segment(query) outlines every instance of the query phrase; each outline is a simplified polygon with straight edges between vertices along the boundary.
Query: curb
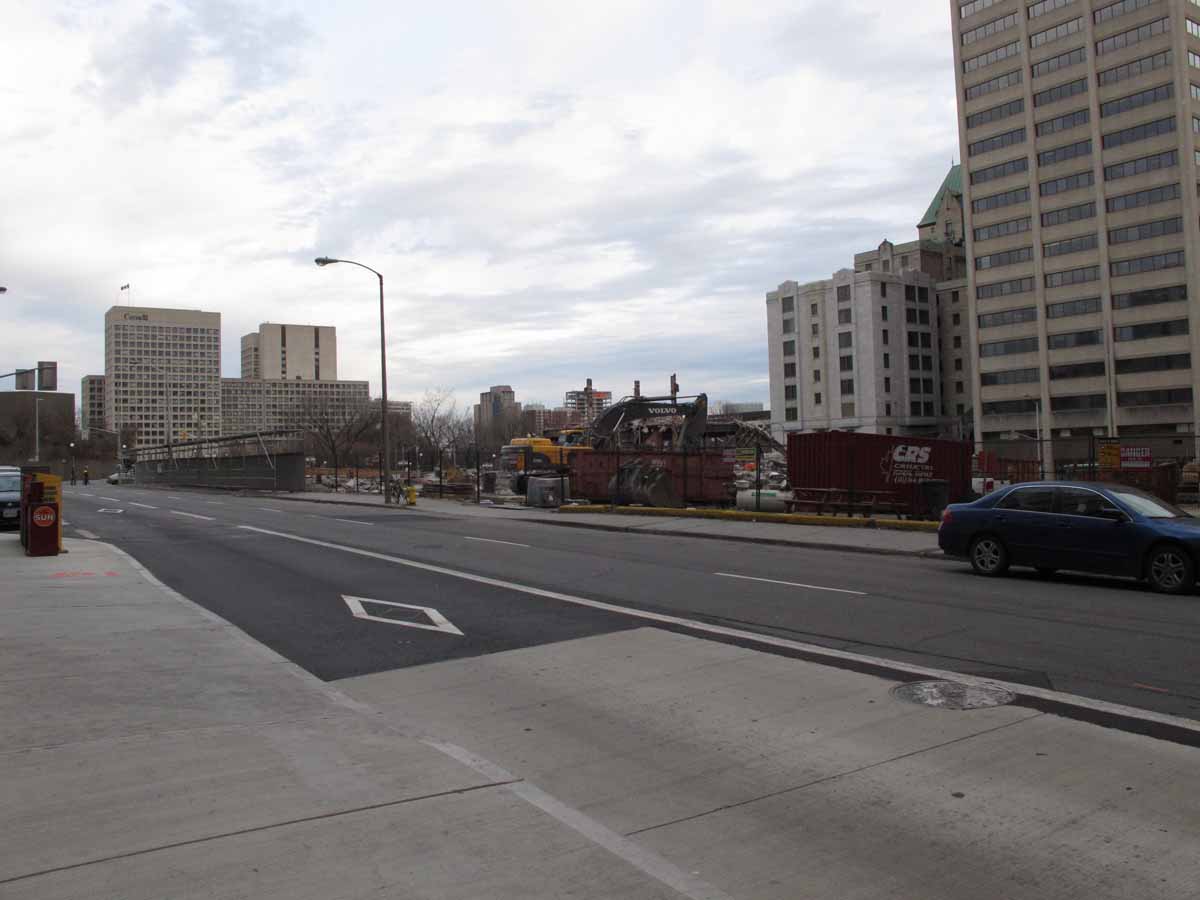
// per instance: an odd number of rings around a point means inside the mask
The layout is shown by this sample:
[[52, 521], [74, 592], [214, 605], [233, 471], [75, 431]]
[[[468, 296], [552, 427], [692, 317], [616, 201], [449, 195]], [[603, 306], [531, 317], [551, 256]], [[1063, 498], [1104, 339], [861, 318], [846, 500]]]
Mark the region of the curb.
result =
[[830, 527], [897, 530], [936, 533], [940, 523], [914, 520], [853, 518], [832, 516], [726, 510], [686, 509], [623, 506], [614, 508], [606, 505], [591, 504], [560, 507], [559, 513], [597, 513], [675, 518], [692, 518], [802, 525], [817, 525]]

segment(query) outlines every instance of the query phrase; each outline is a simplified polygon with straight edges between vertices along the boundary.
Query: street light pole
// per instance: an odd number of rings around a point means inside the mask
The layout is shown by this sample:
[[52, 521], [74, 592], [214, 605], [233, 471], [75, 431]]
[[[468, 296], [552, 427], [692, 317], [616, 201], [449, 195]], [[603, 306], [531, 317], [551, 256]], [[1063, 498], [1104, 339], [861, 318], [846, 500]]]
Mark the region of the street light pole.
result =
[[40, 405], [43, 398], [35, 398], [35, 462], [40, 462]]
[[340, 262], [354, 265], [372, 272], [378, 278], [379, 288], [381, 367], [381, 437], [383, 446], [381, 476], [384, 504], [389, 506], [392, 502], [390, 491], [391, 482], [390, 471], [390, 446], [388, 424], [388, 405], [384, 289], [384, 280], [382, 274], [368, 266], [354, 261], [325, 257], [320, 257], [314, 260], [317, 265], [321, 267]]

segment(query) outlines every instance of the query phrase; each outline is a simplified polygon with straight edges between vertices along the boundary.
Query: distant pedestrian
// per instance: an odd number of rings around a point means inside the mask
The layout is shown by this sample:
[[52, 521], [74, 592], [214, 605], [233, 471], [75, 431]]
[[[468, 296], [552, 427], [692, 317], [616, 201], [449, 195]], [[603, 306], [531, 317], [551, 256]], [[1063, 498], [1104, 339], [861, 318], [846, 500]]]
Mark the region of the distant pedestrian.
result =
[[76, 474], [76, 470], [72, 467], [70, 477], [70, 482], [71, 486], [76, 486], [77, 482]]
[[83, 470], [83, 482], [84, 486], [88, 486], [90, 477], [89, 469], [86, 466]]

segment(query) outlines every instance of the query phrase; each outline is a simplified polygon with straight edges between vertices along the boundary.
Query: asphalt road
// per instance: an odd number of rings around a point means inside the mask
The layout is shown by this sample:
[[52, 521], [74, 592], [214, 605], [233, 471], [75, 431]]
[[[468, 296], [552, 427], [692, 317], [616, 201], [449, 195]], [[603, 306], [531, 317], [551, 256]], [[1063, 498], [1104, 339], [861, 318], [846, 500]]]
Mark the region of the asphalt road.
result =
[[67, 534], [101, 538], [129, 552], [161, 580], [323, 679], [331, 680], [654, 624], [604, 605], [673, 615], [906, 662], [1030, 684], [1200, 719], [1200, 596], [1162, 597], [1123, 581], [1067, 576], [1042, 581], [1031, 573], [995, 580], [976, 578], [964, 565], [945, 561], [585, 530], [502, 518], [456, 517], [411, 510], [393, 512], [178, 490], [96, 485], [66, 489]]

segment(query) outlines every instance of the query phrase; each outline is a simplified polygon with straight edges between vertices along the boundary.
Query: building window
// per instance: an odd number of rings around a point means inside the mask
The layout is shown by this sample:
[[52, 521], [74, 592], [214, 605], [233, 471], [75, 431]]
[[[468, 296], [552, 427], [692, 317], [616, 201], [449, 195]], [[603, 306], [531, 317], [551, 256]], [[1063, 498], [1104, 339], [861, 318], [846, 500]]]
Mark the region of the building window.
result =
[[821, 370], [817, 369], [813, 369], [812, 378], [813, 383], [820, 383], [821, 379]]
[[849, 285], [839, 285], [836, 289], [836, 294], [837, 302], [848, 302], [851, 298], [851, 289]]
[[1103, 118], [1171, 99], [1174, 95], [1173, 84], [1167, 83], [1106, 102], [1100, 104], [1100, 116]]
[[[888, 283], [885, 281], [880, 281], [880, 297], [887, 297], [887, 289]], [[883, 308], [886, 310], [886, 307]]]
[[1109, 245], [1137, 241], [1183, 232], [1183, 220], [1181, 216], [1161, 220], [1110, 230], [1108, 234]]
[[1118, 82], [1169, 66], [1173, 60], [1173, 54], [1171, 50], [1167, 50], [1112, 68], [1099, 72], [1097, 76], [1098, 84], [1104, 86]]
[[888, 307], [884, 304], [881, 308], [881, 321], [888, 321]]
[[1081, 363], [1052, 366], [1048, 369], [1049, 380], [1068, 380], [1082, 378], [1103, 376], [1105, 372], [1105, 363], [1101, 360]]
[[910, 415], [915, 416], [921, 416], [921, 404], [919, 400], [910, 401]]
[[851, 324], [851, 315], [852, 311], [850, 308], [838, 309], [838, 325]]
[[981, 270], [1005, 266], [1032, 260], [1032, 246], [1022, 247], [989, 255], [975, 257], [975, 270]]
[[933, 356], [923, 355], [921, 357], [921, 363], [922, 371], [933, 371]]
[[882, 367], [886, 369], [890, 367], [890, 354], [885, 352], [882, 356]]
[[853, 356], [841, 356], [839, 360], [839, 370], [843, 372], [853, 371]]
[[1010, 385], [1014, 384], [1035, 383], [1040, 380], [1038, 368], [1023, 368], [1025, 369], [1008, 370], [999, 372], [983, 373], [980, 377], [982, 386]]
[[1021, 83], [1023, 79], [1023, 73], [1021, 69], [1016, 69], [985, 81], [965, 88], [964, 95], [966, 101], [970, 101]]
[[844, 418], [850, 418], [855, 416], [855, 404], [852, 402], [843, 402], [841, 405], [841, 416]]
[[796, 407], [785, 407], [785, 419], [790, 422], [798, 420], [798, 411]]
[[1157, 0], [1118, 0], [1120, 1], [1098, 9], [1092, 14], [1095, 25], [1147, 6]]
[[1152, 171], [1178, 166], [1178, 150], [1170, 150], [1163, 152], [1104, 167], [1104, 177], [1106, 181], [1110, 181], [1142, 174]]
[[839, 348], [846, 349], [852, 346], [852, 332], [843, 332], [838, 334], [838, 342]]
[[[974, 239], [976, 243], [996, 238], [1029, 231], [1031, 227], [1031, 217], [1024, 217], [977, 228], [974, 231]], [[958, 292], [953, 292], [952, 297], [956, 296]], [[953, 298], [951, 302], [958, 302]]]
[[916, 302], [916, 289], [915, 285], [909, 284], [905, 286], [905, 300], [911, 302]]
[[1095, 313], [1101, 311], [1101, 302], [1099, 297], [1089, 298], [1048, 304], [1046, 308], [1047, 318], [1058, 318]]
[[1113, 132], [1102, 135], [1102, 148], [1111, 149], [1132, 143], [1162, 135], [1176, 132], [1176, 121], [1174, 115], [1152, 121], [1143, 123]]
[[954, 361], [954, 371], [963, 371], [963, 360], [960, 358], [956, 358]]
[[1021, 45], [1019, 41], [1014, 41], [996, 48], [986, 53], [964, 60], [962, 64], [964, 74], [968, 74], [979, 69], [989, 66], [1004, 59], [1010, 58], [1017, 55], [1021, 52]]
[[988, 357], [1035, 352], [1038, 350], [1038, 337], [1028, 337], [996, 342], [979, 344], [980, 357]]
[[1028, 157], [1021, 158], [1008, 161], [971, 172], [970, 177], [971, 184], [976, 185], [1028, 171]]
[[797, 390], [796, 385], [786, 385], [784, 389], [784, 400], [796, 400]]
[[782, 334], [791, 334], [795, 332], [795, 323], [793, 318], [784, 318], [782, 321]]
[[819, 391], [814, 394], [814, 405], [818, 406], [822, 405], [822, 395]]
[[1098, 245], [1098, 236], [1094, 233], [1087, 235], [1082, 235], [1063, 240], [1045, 243], [1043, 247], [1043, 256], [1048, 257], [1059, 256], [1079, 252], [1096, 249]]
[[784, 378], [796, 378], [796, 363], [784, 363]]
[[1096, 205], [1093, 200], [1088, 202], [1069, 207], [1047, 212], [1041, 215], [1041, 223], [1043, 227], [1051, 227], [1057, 225], [1069, 223], [1095, 217], [1096, 213]]
[[993, 195], [973, 200], [972, 209], [974, 213], [981, 213], [1011, 205], [1028, 201], [1030, 197], [1029, 187], [1021, 187]]
[[985, 23], [969, 30], [963, 31], [960, 36], [960, 43], [964, 46], [975, 43], [1012, 28], [1016, 27], [1020, 20], [1019, 14], [1014, 12]]
[[1038, 107], [1043, 106], [1087, 92], [1088, 88], [1088, 78], [1081, 78], [1061, 84], [1034, 94], [1033, 99], [1033, 106]]
[[1116, 293], [1112, 295], [1112, 305], [1114, 309], [1124, 309], [1173, 302], [1185, 302], [1187, 298], [1187, 291], [1186, 284], [1166, 287], [1140, 290], [1132, 292]]
[[790, 314], [794, 312], [794, 297], [784, 297], [781, 301], [781, 310], [783, 314]]
[[1187, 319], [1146, 323], [1114, 327], [1114, 341], [1121, 342], [1189, 334], [1189, 323]]
[[814, 318], [818, 316], [818, 310], [819, 312], [818, 304], [814, 303], [810, 307], [810, 315]]
[[1067, 349], [1075, 347], [1100, 345], [1102, 338], [1102, 333], [1098, 329], [1070, 333], [1050, 334], [1047, 339], [1049, 350]]
[[815, 322], [811, 324], [811, 334], [815, 337], [819, 335], [819, 323]]
[[889, 345], [889, 329], [882, 329], [881, 334], [881, 341], [882, 345]]
[[1040, 122], [1035, 124], [1035, 132], [1038, 137], [1044, 137], [1048, 135], [1072, 129], [1087, 124], [1090, 120], [1090, 111], [1084, 108]]
[[884, 377], [884, 393], [891, 393], [891, 377]]
[[1053, 288], [1099, 280], [1100, 275], [1098, 266], [1087, 266], [1059, 272], [1049, 273], [1044, 276], [1046, 288]]
[[1042, 61], [1031, 66], [1031, 74], [1034, 79], [1083, 63], [1086, 59], [1086, 48], [1079, 47]]
[[1170, 20], [1168, 16], [1111, 36], [1100, 41], [1095, 44], [1095, 51], [1097, 56], [1118, 50], [1147, 40], [1157, 35], [1167, 33], [1170, 28]]
[[783, 341], [783, 356], [795, 356], [795, 341], [793, 340]]
[[815, 345], [812, 349], [812, 355], [813, 359], [820, 358], [820, 347]]
[[1166, 253], [1110, 262], [1110, 275], [1115, 276], [1123, 276], [1184, 266], [1184, 253], [1181, 249]]
[[1092, 143], [1090, 139], [1087, 139], [1038, 153], [1038, 163], [1039, 167], [1045, 167], [1079, 157], [1091, 155], [1092, 151]]
[[1117, 405], [1122, 407], [1135, 406], [1168, 405], [1183, 405], [1192, 403], [1192, 389], [1188, 387], [1156, 390], [1148, 390], [1129, 392], [1119, 392], [1117, 396]]
[[869, 262], [864, 264], [864, 271], [869, 272], [873, 270], [873, 264]]
[[852, 395], [854, 392], [854, 379], [841, 379], [840, 384], [840, 393], [844, 396]]
[[1128, 374], [1155, 371], [1178, 370], [1186, 370], [1191, 368], [1190, 353], [1183, 353], [1123, 359], [1116, 360], [1116, 373], [1121, 374]]
[[1050, 196], [1060, 193], [1092, 186], [1094, 182], [1094, 173], [1090, 170], [1080, 172], [1039, 183], [1039, 195], [1044, 196]]

